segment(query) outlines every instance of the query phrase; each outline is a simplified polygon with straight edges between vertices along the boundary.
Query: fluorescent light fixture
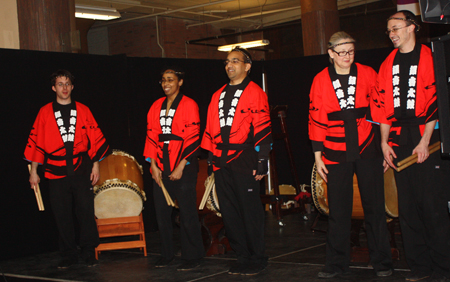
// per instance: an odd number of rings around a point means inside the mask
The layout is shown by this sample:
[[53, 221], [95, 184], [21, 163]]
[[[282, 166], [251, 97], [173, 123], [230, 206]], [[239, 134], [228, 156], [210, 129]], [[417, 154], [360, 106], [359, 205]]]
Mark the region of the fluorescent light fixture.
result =
[[237, 43], [228, 45], [223, 45], [218, 47], [218, 51], [222, 51], [226, 52], [230, 51], [236, 47], [238, 46], [244, 48], [251, 48], [263, 46], [268, 45], [270, 44], [269, 40], [265, 39], [261, 39], [263, 40], [259, 40], [246, 42]]
[[99, 20], [110, 20], [114, 19], [119, 18], [121, 17], [120, 13], [114, 8], [102, 7], [86, 6], [80, 5], [76, 5], [75, 8], [75, 17], [77, 18], [81, 18]]

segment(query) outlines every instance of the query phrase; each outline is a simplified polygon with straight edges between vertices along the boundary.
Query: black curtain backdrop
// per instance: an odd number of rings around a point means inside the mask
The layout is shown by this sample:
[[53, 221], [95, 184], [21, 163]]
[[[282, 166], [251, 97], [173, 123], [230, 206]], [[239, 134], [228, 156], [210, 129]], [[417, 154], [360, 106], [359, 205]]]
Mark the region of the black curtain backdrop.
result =
[[[58, 250], [57, 232], [48, 198], [48, 183], [40, 170], [42, 195], [45, 207], [45, 212], [39, 213], [33, 191], [29, 188], [27, 162], [23, 160], [23, 153], [31, 127], [40, 108], [47, 103], [55, 100], [55, 93], [51, 90], [50, 75], [58, 69], [68, 69], [75, 77], [72, 99], [87, 105], [91, 109], [111, 148], [122, 150], [134, 156], [144, 169], [144, 188], [148, 199], [144, 204], [144, 217], [146, 232], [157, 230], [152, 201], [152, 181], [149, 168], [142, 155], [145, 141], [147, 112], [154, 101], [164, 95], [159, 83], [160, 73], [165, 66], [180, 66], [186, 73], [182, 92], [196, 101], [199, 105], [202, 132], [205, 126], [207, 108], [213, 93], [228, 81], [222, 62], [226, 57], [210, 60], [147, 58], [128, 58], [124, 55], [108, 56], [0, 49], [0, 84], [4, 102], [0, 105], [2, 140], [1, 152], [2, 160], [0, 165], [3, 183], [0, 193], [0, 260]], [[269, 101], [270, 105], [288, 105], [286, 121], [300, 182], [309, 184], [314, 160], [309, 140], [307, 127], [310, 86], [315, 75], [329, 64], [327, 55], [322, 55], [285, 60], [254, 62], [250, 76], [257, 84], [262, 85], [262, 72], [266, 72]], [[294, 184], [283, 141], [276, 141], [273, 146], [276, 153], [280, 184]], [[355, 61], [372, 66], [376, 71], [391, 49], [359, 51]], [[280, 128], [278, 120], [273, 120], [273, 129], [276, 133]]]

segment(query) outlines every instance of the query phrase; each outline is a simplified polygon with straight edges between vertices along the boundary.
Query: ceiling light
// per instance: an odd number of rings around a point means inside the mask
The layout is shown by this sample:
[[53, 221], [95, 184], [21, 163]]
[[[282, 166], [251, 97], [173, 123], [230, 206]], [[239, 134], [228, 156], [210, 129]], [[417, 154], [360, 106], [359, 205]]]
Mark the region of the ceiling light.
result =
[[77, 18], [81, 18], [99, 20], [110, 20], [114, 19], [119, 18], [121, 17], [120, 13], [114, 8], [102, 7], [86, 6], [80, 5], [76, 5], [75, 8], [75, 17]]
[[222, 51], [226, 52], [230, 51], [236, 47], [238, 46], [242, 48], [251, 48], [263, 46], [268, 45], [270, 44], [269, 40], [265, 39], [261, 39], [263, 40], [259, 40], [246, 42], [237, 43], [228, 45], [223, 45], [218, 47], [218, 51]]

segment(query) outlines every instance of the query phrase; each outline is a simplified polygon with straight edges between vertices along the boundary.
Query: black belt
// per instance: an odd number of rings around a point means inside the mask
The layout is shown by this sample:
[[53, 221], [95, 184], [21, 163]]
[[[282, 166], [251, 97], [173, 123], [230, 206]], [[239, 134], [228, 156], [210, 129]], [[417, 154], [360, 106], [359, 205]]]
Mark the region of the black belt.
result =
[[392, 122], [392, 127], [401, 127], [400, 135], [399, 140], [399, 144], [397, 145], [405, 145], [408, 143], [409, 133], [411, 136], [411, 138], [414, 144], [418, 144], [420, 141], [421, 136], [419, 127], [420, 125], [424, 125], [426, 122], [426, 117], [420, 117], [416, 118], [400, 120]]
[[174, 140], [183, 141], [183, 138], [179, 136], [172, 134], [160, 134], [158, 136], [159, 138], [159, 142], [169, 141]]
[[254, 147], [253, 146], [253, 144], [247, 143], [240, 144], [226, 143], [219, 143], [215, 146], [218, 150], [222, 150], [222, 153], [220, 157], [220, 167], [224, 168], [227, 162], [228, 151], [230, 150], [234, 150], [238, 151], [250, 148]]
[[346, 150], [346, 154], [347, 162], [352, 162], [360, 158], [359, 145], [357, 123], [357, 119], [364, 118], [369, 107], [364, 107], [362, 108], [350, 109], [346, 110], [333, 112], [328, 114], [328, 120], [333, 121], [343, 121], [344, 123], [345, 136]]
[[[170, 159], [168, 149], [168, 144], [165, 143], [162, 148], [163, 154], [163, 175], [166, 176], [170, 175], [172, 171], [171, 172]], [[179, 136], [172, 134], [160, 134], [158, 135], [159, 139], [159, 142], [169, 141], [174, 140], [179, 141], [183, 141], [183, 138]]]
[[[66, 156], [56, 156], [49, 154], [47, 154], [47, 159], [59, 161], [68, 159], [67, 158], [67, 154]], [[72, 156], [73, 158], [74, 159], [84, 155], [86, 155], [87, 157], [88, 153], [86, 152], [82, 152]]]

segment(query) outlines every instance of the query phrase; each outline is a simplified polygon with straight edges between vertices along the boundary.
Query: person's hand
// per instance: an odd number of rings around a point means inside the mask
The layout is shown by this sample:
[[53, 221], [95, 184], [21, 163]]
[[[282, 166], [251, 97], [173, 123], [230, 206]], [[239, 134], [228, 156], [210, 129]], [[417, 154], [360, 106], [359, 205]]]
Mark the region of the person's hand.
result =
[[258, 181], [262, 179], [263, 179], [264, 176], [267, 175], [268, 171], [268, 161], [265, 159], [260, 159], [259, 161], [258, 159], [257, 170], [253, 170], [253, 175], [255, 176], [255, 180]]
[[91, 184], [94, 185], [96, 184], [100, 177], [99, 164], [99, 162], [98, 161], [93, 163], [92, 171], [90, 175]]
[[[161, 185], [162, 171], [155, 165], [153, 165], [151, 166], [151, 170], [152, 178], [154, 179], [157, 184], [157, 185], [161, 187]], [[151, 163], [153, 164], [153, 162]]]
[[417, 154], [417, 163], [423, 163], [429, 156], [429, 151], [428, 144], [422, 143], [424, 142], [419, 142], [419, 143], [414, 149], [412, 153], [413, 154]]
[[36, 171], [31, 171], [30, 174], [29, 180], [31, 187], [31, 189], [35, 189], [40, 182], [40, 178], [37, 173]]
[[178, 180], [182, 177], [183, 173], [184, 165], [182, 168], [180, 165], [176, 167], [173, 172], [169, 175], [169, 179], [172, 181], [174, 181]]
[[381, 146], [384, 158], [384, 162], [383, 163], [384, 167], [384, 171], [385, 173], [388, 168], [386, 164], [386, 163], [391, 167], [394, 169], [396, 169], [396, 167], [393, 162], [393, 159], [397, 158], [397, 157], [393, 149], [390, 145], [386, 143], [382, 143]]
[[328, 171], [322, 159], [316, 159], [315, 164], [316, 164], [316, 168], [318, 173], [325, 182], [329, 182], [328, 181], [327, 177]]

